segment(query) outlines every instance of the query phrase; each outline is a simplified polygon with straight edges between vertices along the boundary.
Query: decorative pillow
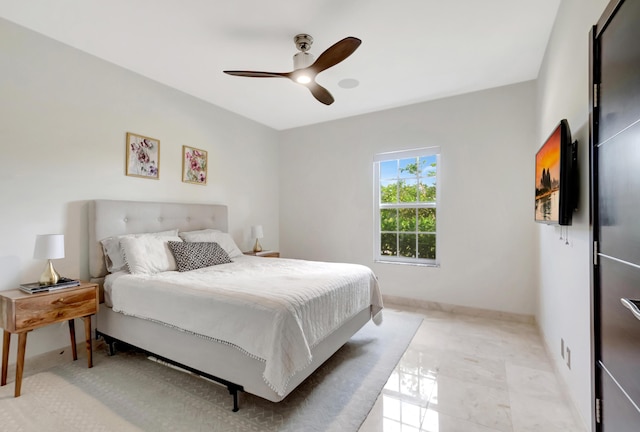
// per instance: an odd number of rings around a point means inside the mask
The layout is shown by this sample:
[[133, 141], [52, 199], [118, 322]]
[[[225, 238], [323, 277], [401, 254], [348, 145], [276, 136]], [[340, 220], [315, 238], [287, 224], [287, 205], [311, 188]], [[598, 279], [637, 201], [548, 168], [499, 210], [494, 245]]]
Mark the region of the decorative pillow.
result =
[[106, 267], [108, 272], [113, 273], [126, 269], [126, 263], [120, 249], [120, 241], [119, 237], [109, 237], [99, 241], [102, 245], [105, 262]]
[[120, 241], [122, 251], [130, 273], [135, 274], [152, 274], [167, 271], [176, 270], [177, 266], [173, 255], [168, 246], [169, 241], [181, 242], [183, 240], [176, 236], [124, 236]]
[[127, 265], [121, 250], [120, 239], [124, 237], [131, 237], [152, 236], [163, 237], [172, 236], [174, 237], [178, 235], [178, 230], [176, 229], [152, 233], [129, 234], [127, 235], [115, 236], [106, 238], [100, 241], [102, 245], [106, 268], [110, 273], [114, 273], [118, 271], [127, 270]]
[[232, 262], [229, 256], [219, 244], [214, 242], [179, 242], [169, 241], [169, 247], [173, 254], [176, 262], [178, 271], [181, 272]]
[[227, 253], [230, 258], [242, 256], [242, 252], [235, 243], [232, 237], [227, 233], [211, 229], [204, 230], [187, 232], [180, 232], [179, 235], [185, 242], [214, 242], [219, 244]]

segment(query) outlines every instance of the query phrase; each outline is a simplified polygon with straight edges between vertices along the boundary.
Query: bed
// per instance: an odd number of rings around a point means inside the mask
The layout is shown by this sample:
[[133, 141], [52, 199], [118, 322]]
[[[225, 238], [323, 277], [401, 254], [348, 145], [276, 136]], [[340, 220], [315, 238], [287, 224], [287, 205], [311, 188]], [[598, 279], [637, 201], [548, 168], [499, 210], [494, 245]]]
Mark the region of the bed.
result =
[[[377, 322], [381, 320], [382, 300], [376, 279], [370, 269], [359, 265], [244, 256], [228, 234], [228, 211], [225, 205], [144, 202], [112, 200], [96, 200], [89, 203], [89, 265], [92, 281], [101, 285], [101, 302], [97, 318], [96, 335], [104, 338], [112, 355], [117, 341], [139, 348], [154, 357], [225, 385], [233, 398], [233, 410], [238, 411], [238, 393], [244, 391], [274, 402], [280, 402], [371, 319]], [[177, 251], [199, 247], [196, 243], [209, 247], [213, 242], [224, 250], [221, 264], [196, 268], [190, 271], [176, 271], [176, 264], [182, 270], [191, 269], [192, 257], [181, 258]], [[155, 268], [149, 267], [159, 238], [171, 247], [177, 263]], [[113, 254], [109, 248], [117, 238], [128, 267], [111, 261]], [[144, 254], [135, 251], [142, 246]]]

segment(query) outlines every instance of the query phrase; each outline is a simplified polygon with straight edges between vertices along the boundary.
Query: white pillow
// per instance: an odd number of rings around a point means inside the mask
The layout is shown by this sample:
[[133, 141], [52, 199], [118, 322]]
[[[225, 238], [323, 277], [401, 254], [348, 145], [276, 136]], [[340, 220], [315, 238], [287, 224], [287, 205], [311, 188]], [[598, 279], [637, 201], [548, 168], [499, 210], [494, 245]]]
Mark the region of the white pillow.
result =
[[179, 236], [184, 238], [183, 236], [189, 237], [194, 236], [201, 235], [214, 232], [222, 232], [221, 230], [213, 229], [201, 229], [203, 230], [198, 230], [185, 232], [183, 231], [179, 232]]
[[206, 229], [204, 230], [186, 232], [180, 232], [179, 235], [185, 242], [213, 242], [217, 243], [226, 251], [230, 258], [241, 256], [244, 254], [242, 252], [238, 247], [231, 236], [227, 233], [212, 229]]
[[181, 238], [177, 236], [124, 236], [120, 241], [121, 248], [130, 273], [135, 274], [152, 274], [167, 271], [177, 270], [177, 265], [173, 254], [169, 248], [168, 242], [173, 241], [182, 242]]
[[178, 235], [178, 230], [176, 229], [152, 233], [131, 234], [109, 237], [102, 240], [99, 242], [102, 244], [106, 267], [109, 273], [113, 273], [120, 271], [127, 270], [127, 264], [122, 253], [120, 242], [121, 238], [126, 237], [133, 237], [150, 236], [163, 237], [170, 236], [174, 237]]

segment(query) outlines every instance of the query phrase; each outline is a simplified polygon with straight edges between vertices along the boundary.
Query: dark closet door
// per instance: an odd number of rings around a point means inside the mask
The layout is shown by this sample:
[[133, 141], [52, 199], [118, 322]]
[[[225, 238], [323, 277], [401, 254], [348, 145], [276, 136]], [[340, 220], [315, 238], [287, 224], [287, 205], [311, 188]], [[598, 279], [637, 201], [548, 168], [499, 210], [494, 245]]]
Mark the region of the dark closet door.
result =
[[640, 432], [640, 138], [640, 0], [612, 1], [593, 33], [592, 52], [593, 109], [591, 118], [592, 146], [592, 205], [594, 252], [593, 289], [593, 317], [596, 399], [596, 430], [607, 432]]

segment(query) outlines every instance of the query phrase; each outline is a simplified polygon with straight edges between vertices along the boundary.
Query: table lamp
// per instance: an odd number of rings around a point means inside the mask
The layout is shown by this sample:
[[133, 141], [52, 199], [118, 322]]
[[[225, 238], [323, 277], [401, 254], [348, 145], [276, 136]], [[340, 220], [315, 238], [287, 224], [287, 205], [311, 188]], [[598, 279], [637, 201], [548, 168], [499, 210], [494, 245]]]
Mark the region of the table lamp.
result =
[[263, 229], [261, 225], [255, 225], [257, 226], [252, 226], [251, 231], [252, 237], [256, 239], [255, 246], [254, 244], [253, 251], [254, 253], [261, 252], [262, 248], [259, 242], [259, 238], [263, 238]]
[[40, 285], [53, 285], [57, 283], [60, 278], [60, 276], [54, 268], [51, 259], [57, 259], [64, 258], [64, 235], [60, 234], [47, 234], [45, 235], [37, 235], [34, 256], [35, 259], [47, 259], [48, 261], [47, 265], [39, 278]]

